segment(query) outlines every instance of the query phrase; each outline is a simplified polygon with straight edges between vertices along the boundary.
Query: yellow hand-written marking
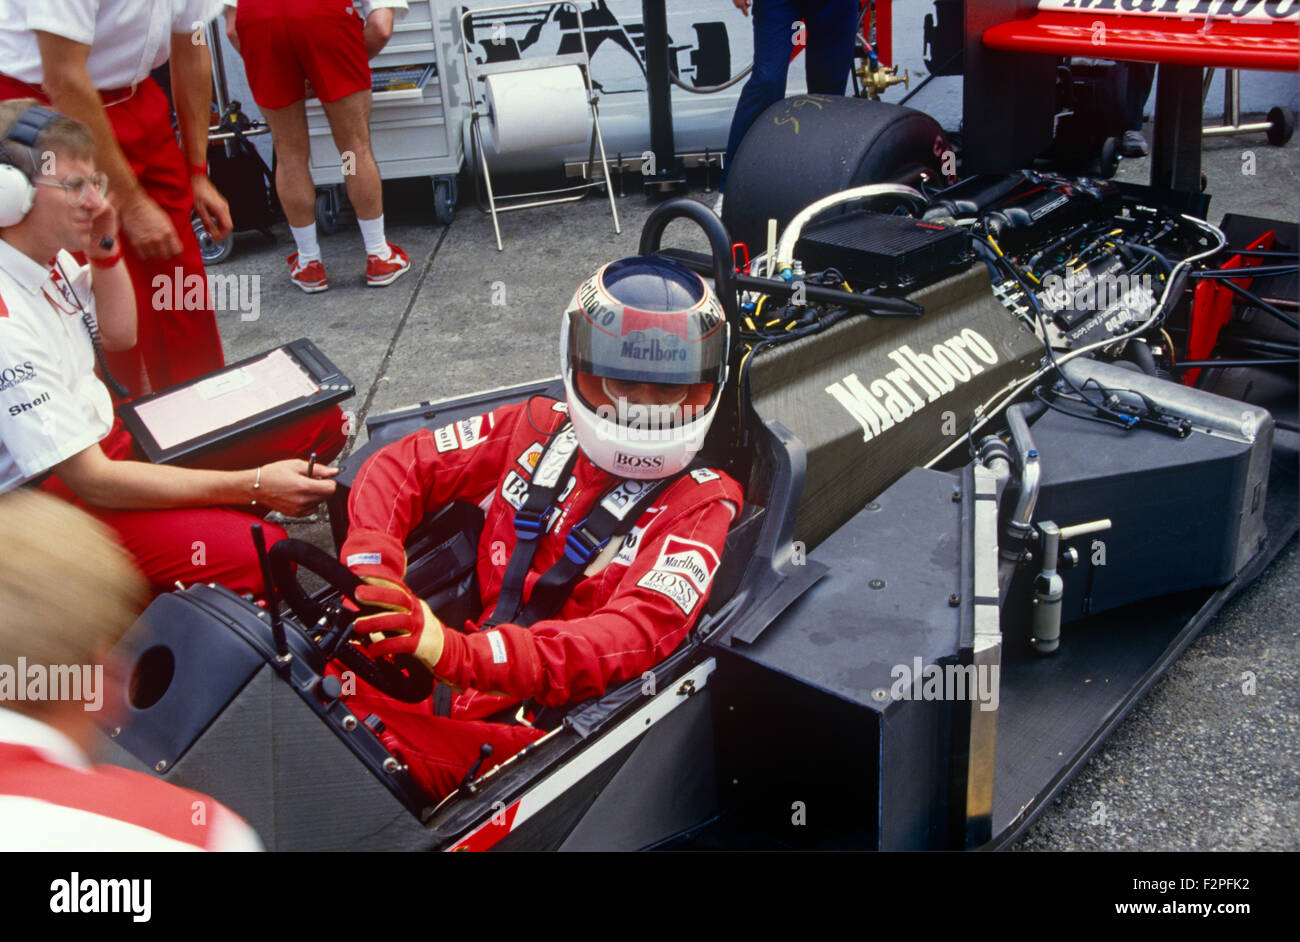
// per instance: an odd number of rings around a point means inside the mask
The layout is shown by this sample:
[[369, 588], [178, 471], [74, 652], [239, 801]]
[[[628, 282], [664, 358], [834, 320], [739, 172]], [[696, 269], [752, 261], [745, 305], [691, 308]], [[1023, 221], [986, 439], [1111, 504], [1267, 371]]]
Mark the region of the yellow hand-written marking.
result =
[[804, 97], [792, 99], [791, 106], [795, 108], [799, 108], [808, 105], [813, 105], [819, 110], [824, 110], [824, 104], [816, 99]]
[[794, 132], [797, 136], [799, 132], [799, 124], [797, 119], [792, 116], [781, 116], [774, 118], [774, 123], [778, 125], [790, 124], [794, 124]]

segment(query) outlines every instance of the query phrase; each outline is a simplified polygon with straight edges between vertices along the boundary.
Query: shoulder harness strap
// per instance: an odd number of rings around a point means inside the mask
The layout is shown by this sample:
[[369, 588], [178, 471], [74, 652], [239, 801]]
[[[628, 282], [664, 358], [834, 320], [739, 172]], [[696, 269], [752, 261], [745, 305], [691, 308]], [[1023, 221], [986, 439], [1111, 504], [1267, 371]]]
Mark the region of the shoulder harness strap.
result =
[[567, 420], [549, 439], [532, 475], [527, 496], [515, 513], [514, 524], [517, 540], [506, 570], [496, 606], [484, 628], [514, 620], [523, 604], [522, 595], [525, 578], [530, 569], [541, 535], [545, 533], [554, 509], [556, 495], [571, 473], [578, 454], [577, 435]]
[[592, 560], [616, 536], [625, 535], [652, 501], [677, 477], [649, 481], [617, 480], [608, 487], [587, 517], [572, 526], [567, 536], [564, 555], [537, 580], [526, 606], [522, 599], [524, 582], [531, 568], [541, 536], [546, 532], [560, 487], [572, 472], [578, 454], [577, 437], [568, 421], [549, 440], [529, 484], [528, 496], [515, 514], [516, 544], [505, 572], [496, 607], [482, 627], [487, 628], [507, 622], [525, 627], [555, 615], [563, 606]]
[[553, 617], [563, 606], [592, 560], [614, 537], [626, 534], [647, 507], [675, 478], [648, 481], [624, 480], [614, 482], [585, 519], [573, 525], [566, 538], [565, 553], [535, 584], [527, 604], [514, 623], [526, 627], [538, 621]]

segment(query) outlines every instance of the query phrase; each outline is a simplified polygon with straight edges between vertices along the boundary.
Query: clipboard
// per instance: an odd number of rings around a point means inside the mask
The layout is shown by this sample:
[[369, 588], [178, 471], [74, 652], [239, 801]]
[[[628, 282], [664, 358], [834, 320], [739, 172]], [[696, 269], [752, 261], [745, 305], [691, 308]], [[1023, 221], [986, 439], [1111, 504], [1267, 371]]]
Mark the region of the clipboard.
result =
[[119, 415], [149, 462], [157, 464], [179, 464], [353, 396], [356, 387], [309, 339], [301, 338], [163, 391], [132, 400], [119, 408]]

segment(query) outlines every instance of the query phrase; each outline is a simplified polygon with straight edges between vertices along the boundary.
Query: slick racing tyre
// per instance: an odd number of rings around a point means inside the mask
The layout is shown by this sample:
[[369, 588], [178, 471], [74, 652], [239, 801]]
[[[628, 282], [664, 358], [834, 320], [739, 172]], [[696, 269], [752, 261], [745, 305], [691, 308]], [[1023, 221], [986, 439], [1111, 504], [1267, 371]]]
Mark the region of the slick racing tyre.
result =
[[917, 111], [893, 104], [839, 96], [806, 95], [783, 99], [758, 116], [741, 142], [728, 173], [722, 217], [733, 239], [746, 242], [753, 254], [764, 250], [768, 218], [776, 218], [779, 232], [797, 212], [820, 197], [857, 185], [904, 180], [921, 167], [931, 171], [931, 179], [942, 185], [941, 168], [955, 173], [954, 158], [943, 159], [951, 151], [946, 135], [934, 118]]

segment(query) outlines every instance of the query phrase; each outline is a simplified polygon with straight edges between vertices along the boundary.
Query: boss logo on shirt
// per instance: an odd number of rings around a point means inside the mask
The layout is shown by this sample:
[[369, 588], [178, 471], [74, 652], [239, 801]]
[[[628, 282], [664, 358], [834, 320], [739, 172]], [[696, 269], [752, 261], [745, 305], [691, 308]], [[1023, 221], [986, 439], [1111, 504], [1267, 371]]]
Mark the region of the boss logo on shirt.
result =
[[37, 408], [37, 407], [50, 401], [50, 394], [48, 391], [30, 402], [20, 403], [9, 407], [8, 412], [10, 416], [17, 416], [24, 412]]
[[502, 484], [501, 495], [516, 511], [522, 507], [528, 495], [529, 489], [528, 482], [513, 470], [511, 470]]
[[687, 615], [691, 614], [702, 595], [706, 593], [719, 563], [718, 558], [713, 549], [705, 544], [672, 535], [665, 543], [653, 568], [638, 580], [637, 585], [660, 593], [668, 597]]
[[614, 463], [616, 467], [629, 470], [661, 470], [664, 465], [664, 457], [660, 455], [648, 456], [631, 455], [619, 452], [615, 456]]
[[0, 370], [0, 391], [9, 389], [36, 376], [32, 361], [28, 360]]

